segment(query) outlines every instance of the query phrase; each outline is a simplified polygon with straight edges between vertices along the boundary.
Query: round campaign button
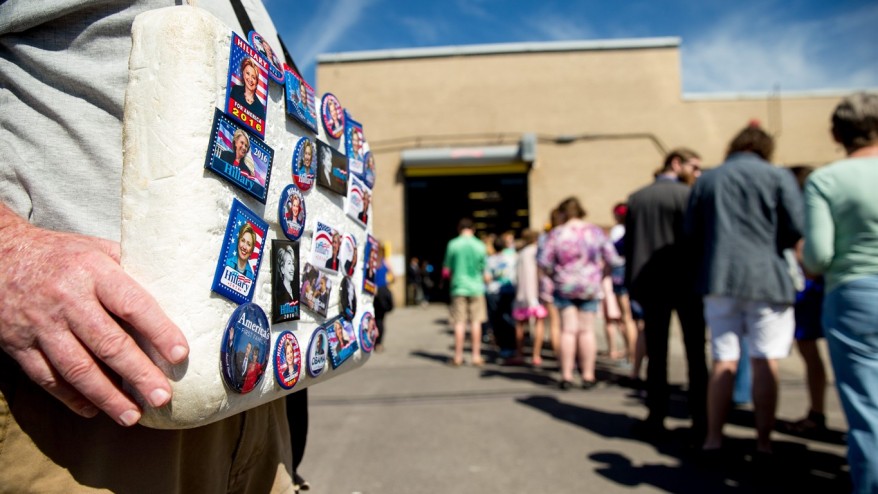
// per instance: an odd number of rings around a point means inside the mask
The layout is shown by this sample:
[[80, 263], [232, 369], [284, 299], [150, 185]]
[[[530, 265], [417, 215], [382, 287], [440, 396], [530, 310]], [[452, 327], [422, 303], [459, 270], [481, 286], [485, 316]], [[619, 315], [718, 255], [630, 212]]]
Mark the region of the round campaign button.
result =
[[321, 108], [323, 126], [328, 135], [337, 139], [344, 135], [345, 119], [344, 110], [336, 96], [331, 93], [325, 93], [322, 99]]
[[256, 49], [269, 64], [269, 74], [274, 81], [281, 85], [285, 83], [283, 66], [278, 57], [275, 50], [273, 50], [269, 43], [260, 34], [255, 31], [250, 31], [248, 37], [251, 46]]
[[222, 374], [227, 385], [234, 391], [244, 394], [250, 392], [260, 381], [267, 365], [270, 347], [270, 329], [266, 313], [255, 303], [246, 303], [239, 306], [232, 314], [223, 335], [221, 355]]
[[291, 389], [297, 382], [299, 378], [301, 370], [301, 355], [299, 345], [297, 340], [293, 333], [289, 331], [285, 331], [278, 336], [275, 345], [275, 374], [278, 384], [285, 389]]
[[345, 276], [342, 280], [340, 291], [340, 303], [341, 313], [344, 318], [349, 321], [352, 321], [356, 313], [357, 307], [356, 289], [354, 283], [350, 277]]
[[328, 337], [325, 329], [321, 327], [313, 332], [308, 350], [308, 356], [307, 369], [310, 376], [317, 377], [323, 373], [326, 367], [328, 348]]
[[378, 333], [377, 326], [373, 314], [369, 312], [365, 312], [360, 319], [359, 333], [362, 349], [367, 353], [371, 353], [375, 345], [375, 343]]
[[293, 156], [292, 163], [292, 174], [294, 182], [300, 190], [305, 191], [309, 190], [312, 186], [315, 178], [317, 163], [317, 155], [314, 143], [309, 137], [302, 137], [297, 143]]
[[282, 192], [278, 207], [278, 221], [285, 236], [289, 239], [294, 241], [299, 239], [302, 235], [305, 228], [306, 214], [306, 207], [303, 195], [294, 185], [288, 185]]

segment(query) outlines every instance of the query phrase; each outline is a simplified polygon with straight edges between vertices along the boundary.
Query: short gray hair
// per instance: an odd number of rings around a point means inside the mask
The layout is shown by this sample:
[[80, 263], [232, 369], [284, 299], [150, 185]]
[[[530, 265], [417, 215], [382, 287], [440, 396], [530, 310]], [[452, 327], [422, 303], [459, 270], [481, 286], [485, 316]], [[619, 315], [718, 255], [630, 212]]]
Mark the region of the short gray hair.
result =
[[835, 109], [832, 115], [832, 131], [836, 140], [845, 147], [846, 151], [850, 153], [864, 147], [878, 143], [878, 94], [862, 92], [858, 92], [843, 99]]

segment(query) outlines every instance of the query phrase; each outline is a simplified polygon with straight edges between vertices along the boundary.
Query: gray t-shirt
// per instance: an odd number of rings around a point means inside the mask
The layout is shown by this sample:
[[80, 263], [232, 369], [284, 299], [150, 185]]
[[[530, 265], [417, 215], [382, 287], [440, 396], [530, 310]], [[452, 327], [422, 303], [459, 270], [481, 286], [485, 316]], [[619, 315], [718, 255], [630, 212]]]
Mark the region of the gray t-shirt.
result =
[[[101, 1], [97, 0], [8, 0], [0, 3], [0, 147], [0, 201], [35, 225], [54, 230], [76, 232], [119, 241], [121, 212], [122, 123], [131, 39], [131, 26], [136, 15], [147, 10], [182, 4], [180, 0]], [[197, 5], [213, 14], [245, 37], [228, 0], [200, 0]], [[243, 0], [255, 28], [274, 29], [263, 5], [257, 0]]]

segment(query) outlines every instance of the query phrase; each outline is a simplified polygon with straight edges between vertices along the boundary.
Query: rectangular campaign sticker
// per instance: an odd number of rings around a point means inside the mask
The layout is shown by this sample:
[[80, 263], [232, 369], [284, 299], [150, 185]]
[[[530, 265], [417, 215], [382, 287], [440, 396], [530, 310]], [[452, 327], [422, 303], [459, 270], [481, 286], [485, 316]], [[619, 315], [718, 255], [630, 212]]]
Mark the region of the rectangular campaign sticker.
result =
[[353, 325], [340, 315], [325, 324], [324, 327], [328, 336], [331, 361], [333, 368], [338, 368], [345, 361], [355, 353], [359, 347], [358, 342]]
[[268, 93], [268, 79], [269, 63], [244, 39], [233, 32], [230, 49], [229, 66], [225, 112], [261, 138], [265, 137]]
[[219, 110], [215, 110], [213, 126], [205, 164], [206, 168], [216, 173], [264, 204], [266, 200], [274, 153], [272, 148], [237, 124]]
[[292, 116], [317, 134], [318, 130], [315, 90], [300, 75], [286, 67], [285, 70], [285, 89], [286, 113]]
[[364, 258], [366, 262], [364, 262], [363, 291], [375, 295], [377, 292], [377, 287], [375, 279], [379, 261], [379, 245], [377, 239], [371, 235], [367, 235], [364, 251]]
[[328, 274], [317, 269], [309, 263], [305, 263], [302, 272], [301, 301], [303, 306], [321, 316], [325, 317], [327, 314], [329, 298], [332, 290], [332, 280]]
[[346, 200], [345, 210], [347, 215], [364, 227], [367, 226], [371, 209], [372, 191], [359, 179], [354, 175], [350, 176], [349, 189]]
[[348, 168], [348, 161], [347, 157], [329, 145], [319, 140], [317, 142], [318, 157], [317, 184], [330, 190], [340, 195], [345, 196], [347, 192], [348, 178], [349, 173]]
[[213, 291], [239, 304], [251, 302], [254, 294], [254, 286], [261, 262], [268, 223], [235, 198], [233, 202], [227, 225], [212, 287]]
[[316, 267], [336, 273], [339, 269], [340, 261], [341, 234], [336, 228], [317, 220], [312, 242], [312, 249], [309, 262]]
[[272, 323], [300, 320], [300, 308], [299, 243], [285, 240], [272, 240]]
[[345, 142], [346, 154], [349, 160], [349, 170], [351, 175], [363, 178], [364, 174], [364, 166], [366, 151], [365, 141], [362, 124], [352, 119], [346, 109], [345, 111]]

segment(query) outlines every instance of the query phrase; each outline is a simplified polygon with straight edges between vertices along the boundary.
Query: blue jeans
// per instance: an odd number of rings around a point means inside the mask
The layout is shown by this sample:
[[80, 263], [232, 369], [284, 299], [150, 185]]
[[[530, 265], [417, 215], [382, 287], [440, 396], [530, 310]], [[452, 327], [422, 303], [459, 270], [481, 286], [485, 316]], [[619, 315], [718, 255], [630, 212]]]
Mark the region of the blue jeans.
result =
[[824, 307], [822, 320], [835, 376], [836, 385], [848, 424], [848, 460], [855, 493], [878, 493], [878, 455], [873, 453], [878, 442], [878, 302], [878, 276], [871, 276], [846, 283], [825, 294]]

